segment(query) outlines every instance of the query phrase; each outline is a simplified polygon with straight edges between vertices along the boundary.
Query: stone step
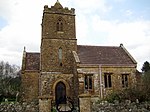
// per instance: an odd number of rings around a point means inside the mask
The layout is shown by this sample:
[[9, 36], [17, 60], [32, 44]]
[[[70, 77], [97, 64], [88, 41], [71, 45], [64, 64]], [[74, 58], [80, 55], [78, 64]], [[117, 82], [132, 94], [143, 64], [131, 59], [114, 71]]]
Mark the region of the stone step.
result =
[[60, 112], [71, 112], [71, 107], [70, 109], [69, 105], [65, 104], [61, 104], [59, 105], [60, 109]]

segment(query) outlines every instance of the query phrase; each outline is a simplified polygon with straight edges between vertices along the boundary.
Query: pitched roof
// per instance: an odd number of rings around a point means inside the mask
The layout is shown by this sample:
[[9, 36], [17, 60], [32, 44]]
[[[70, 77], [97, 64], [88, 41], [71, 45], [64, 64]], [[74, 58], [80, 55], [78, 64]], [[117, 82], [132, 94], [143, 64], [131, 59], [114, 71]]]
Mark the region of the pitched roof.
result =
[[25, 65], [25, 70], [39, 70], [40, 66], [40, 53], [32, 53], [26, 52]]
[[96, 64], [113, 65], [125, 65], [136, 64], [136, 63], [129, 53], [127, 52], [126, 51], [122, 46], [118, 47], [110, 46], [88, 46], [78, 45], [77, 48], [77, 53], [79, 57], [81, 65], [82, 64]]
[[58, 0], [57, 0], [56, 4], [55, 2], [54, 8], [58, 9], [62, 9], [63, 7]]
[[[90, 46], [78, 45], [77, 48], [77, 53], [81, 64], [95, 64], [112, 65], [127, 65], [136, 64], [136, 63], [128, 52], [121, 47], [105, 46]], [[25, 70], [39, 70], [40, 68], [40, 53], [32, 53], [26, 52], [25, 63]]]

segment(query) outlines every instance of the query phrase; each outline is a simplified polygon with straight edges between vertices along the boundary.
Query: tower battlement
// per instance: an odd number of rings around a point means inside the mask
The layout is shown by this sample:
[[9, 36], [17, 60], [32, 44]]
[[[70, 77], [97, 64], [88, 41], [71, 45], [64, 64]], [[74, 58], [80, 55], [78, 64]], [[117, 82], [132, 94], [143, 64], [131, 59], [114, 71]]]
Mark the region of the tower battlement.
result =
[[51, 13], [63, 14], [67, 14], [66, 15], [68, 14], [71, 15], [75, 15], [75, 9], [74, 8], [68, 9], [68, 7], [64, 7], [63, 9], [63, 6], [58, 2], [57, 1], [53, 7], [52, 5], [49, 9], [48, 5], [45, 5], [44, 7], [44, 11], [42, 12]]

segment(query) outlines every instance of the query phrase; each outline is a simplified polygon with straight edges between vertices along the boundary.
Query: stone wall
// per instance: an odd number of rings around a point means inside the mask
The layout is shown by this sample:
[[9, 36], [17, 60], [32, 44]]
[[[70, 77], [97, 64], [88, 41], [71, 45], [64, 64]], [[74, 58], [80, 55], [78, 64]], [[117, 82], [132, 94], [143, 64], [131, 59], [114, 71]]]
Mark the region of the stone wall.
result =
[[71, 86], [73, 89], [72, 85], [73, 86], [72, 82], [73, 74], [48, 74], [44, 73], [46, 74], [41, 75], [41, 85], [40, 96], [47, 95], [53, 96], [53, 100], [55, 100], [55, 88], [57, 83], [59, 82], [63, 82], [65, 84], [66, 88], [66, 95], [70, 97], [72, 96], [71, 93], [72, 93], [71, 89], [72, 91]]
[[[150, 112], [150, 102], [137, 103], [133, 102], [132, 103], [128, 100], [122, 103], [117, 102], [119, 101], [115, 101], [115, 103], [108, 103], [107, 101], [95, 102], [91, 102], [91, 105], [89, 105], [89, 102], [88, 105], [86, 103], [82, 105], [84, 107], [80, 107], [80, 112], [82, 112], [81, 109], [81, 108], [86, 109], [90, 108], [88, 107], [90, 106], [91, 108], [91, 112]], [[0, 112], [39, 112], [39, 110], [38, 103], [32, 102], [28, 103], [24, 102], [25, 103], [21, 103], [15, 102], [17, 103], [12, 102], [12, 103], [5, 102], [0, 104]], [[90, 112], [89, 109], [88, 111]], [[84, 103], [83, 101], [82, 103]], [[85, 112], [84, 110], [83, 112]]]
[[[54, 6], [53, 8], [48, 8], [48, 6], [45, 6], [43, 14], [42, 25], [42, 30], [41, 49], [41, 71], [44, 72], [60, 72], [68, 74], [69, 73], [73, 73], [74, 62], [73, 61], [73, 56], [72, 51], [77, 51], [77, 43], [75, 29], [75, 16], [73, 10], [67, 10], [67, 12], [69, 11], [70, 13], [65, 14], [66, 10], [66, 9], [61, 8], [61, 9]], [[61, 22], [62, 20], [62, 29], [64, 29], [60, 31], [56, 29], [58, 28], [56, 27], [60, 19]], [[62, 49], [61, 60], [58, 58], [60, 58], [58, 53], [60, 48]]]
[[[79, 94], [87, 93], [86, 92], [84, 88], [84, 78], [86, 74], [93, 74], [93, 87], [92, 92], [90, 89], [89, 93], [94, 96], [101, 96], [101, 98], [103, 98], [108, 94], [113, 91], [117, 91], [122, 89], [122, 74], [129, 74], [128, 77], [128, 86], [132, 86], [133, 83], [133, 86], [136, 82], [135, 76], [136, 72], [136, 68], [132, 66], [105, 66], [93, 65], [89, 66], [83, 65], [78, 65], [79, 85], [80, 85], [79, 88]], [[104, 74], [107, 73], [111, 73], [111, 77], [112, 87], [106, 88], [105, 89]], [[100, 80], [101, 78], [101, 82]]]
[[[76, 40], [71, 40], [55, 39], [44, 39], [42, 40], [41, 49], [41, 71], [44, 72], [61, 72], [66, 74], [71, 73], [73, 73], [74, 62], [72, 51], [76, 51]], [[62, 58], [61, 63], [62, 63], [60, 66], [59, 53], [58, 55], [59, 49], [60, 47], [62, 50]]]
[[25, 71], [27, 72], [22, 73], [21, 77], [21, 81], [22, 81], [21, 85], [22, 89], [21, 87], [22, 91], [21, 92], [21, 97], [22, 101], [26, 101], [30, 102], [37, 99], [38, 101], [38, 97], [39, 85], [39, 75], [38, 71], [33, 72], [29, 72]]
[[91, 95], [89, 94], [83, 94], [79, 95], [79, 100], [80, 108], [80, 112], [91, 112]]
[[133, 102], [132, 104], [128, 99], [127, 101], [122, 103], [118, 103], [118, 101], [115, 102], [117, 103], [108, 103], [107, 101], [103, 101], [99, 103], [93, 103], [92, 106], [92, 112], [150, 112], [150, 102], [138, 103]]
[[15, 102], [17, 103], [11, 102], [12, 103], [5, 102], [3, 103], [1, 103], [0, 106], [0, 112], [38, 112], [39, 111], [38, 108], [38, 103], [33, 102], [27, 103], [23, 102], [25, 103], [21, 103]]
[[39, 100], [39, 112], [51, 112], [51, 102], [52, 98], [50, 97], [41, 97]]

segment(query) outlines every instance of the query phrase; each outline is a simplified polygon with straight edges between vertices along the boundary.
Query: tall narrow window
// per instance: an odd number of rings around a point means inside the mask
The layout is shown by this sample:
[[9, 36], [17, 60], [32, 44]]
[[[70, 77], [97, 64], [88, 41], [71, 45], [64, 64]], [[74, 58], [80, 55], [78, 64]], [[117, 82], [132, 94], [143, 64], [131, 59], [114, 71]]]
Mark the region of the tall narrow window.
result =
[[94, 88], [92, 88], [93, 86], [92, 76], [94, 75], [90, 74], [89, 75], [85, 75], [85, 88], [86, 90], [90, 90]]
[[63, 31], [63, 22], [61, 18], [59, 18], [57, 22], [56, 27], [57, 31]]
[[104, 77], [105, 88], [108, 88], [112, 87], [111, 74], [112, 73], [106, 73], [105, 72]]
[[128, 78], [129, 74], [122, 74], [122, 87], [128, 87]]
[[59, 56], [59, 65], [62, 66], [62, 48], [59, 48], [58, 54]]
[[57, 31], [59, 31], [59, 24], [58, 22], [56, 27]]
[[60, 31], [63, 31], [63, 23], [61, 21], [60, 26]]

